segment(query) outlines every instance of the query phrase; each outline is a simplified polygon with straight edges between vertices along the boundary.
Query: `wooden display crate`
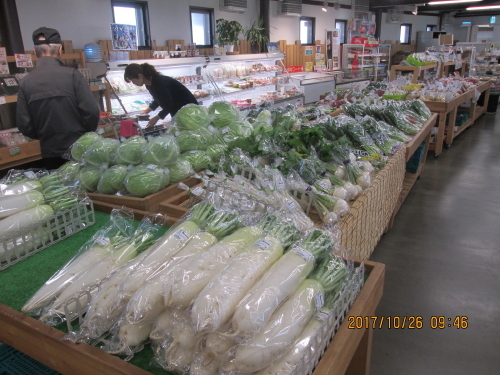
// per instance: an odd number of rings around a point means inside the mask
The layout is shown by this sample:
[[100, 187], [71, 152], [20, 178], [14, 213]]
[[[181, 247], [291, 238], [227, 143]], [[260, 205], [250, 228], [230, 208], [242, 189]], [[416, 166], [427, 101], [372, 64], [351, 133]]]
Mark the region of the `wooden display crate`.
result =
[[[95, 201], [93, 203], [95, 211], [98, 211], [109, 214], [114, 209], [120, 209], [124, 206], [115, 205], [103, 202]], [[134, 215], [134, 219], [139, 221], [143, 219], [143, 218], [152, 213], [144, 211], [130, 208], [126, 207], [132, 211]], [[167, 219], [166, 226], [170, 226], [174, 224], [179, 218], [167, 215]]]
[[31, 141], [26, 143], [20, 144], [16, 146], [12, 146], [4, 147], [0, 148], [0, 169], [6, 169], [10, 168], [29, 162], [41, 159], [41, 154], [40, 145], [39, 141]]
[[[85, 343], [75, 344], [63, 339], [64, 333], [5, 305], [0, 304], [0, 341], [9, 345], [48, 366], [64, 375], [150, 375], [150, 373], [123, 360]], [[365, 268], [366, 281], [359, 294], [329, 346], [312, 375], [343, 375], [347, 372], [351, 375], [367, 375], [369, 371], [373, 329], [349, 329], [349, 316], [375, 316], [375, 311], [383, 293], [385, 270], [385, 266], [380, 263], [365, 261]]]
[[[179, 188], [177, 183], [143, 198], [124, 196], [110, 195], [95, 193], [88, 193], [88, 196], [95, 202], [105, 202], [105, 203], [117, 206], [123, 206], [147, 212], [158, 212], [160, 203], [180, 193], [186, 191]], [[200, 180], [194, 177], [190, 177], [183, 181], [182, 181], [186, 186], [192, 187], [200, 183]]]
[[[159, 207], [159, 211], [166, 214], [170, 217], [181, 218], [185, 214], [186, 214], [190, 207], [183, 205], [189, 200], [190, 196], [187, 191], [183, 190], [183, 191], [160, 203]], [[198, 184], [190, 187], [194, 188], [199, 186], [203, 186], [203, 182]]]

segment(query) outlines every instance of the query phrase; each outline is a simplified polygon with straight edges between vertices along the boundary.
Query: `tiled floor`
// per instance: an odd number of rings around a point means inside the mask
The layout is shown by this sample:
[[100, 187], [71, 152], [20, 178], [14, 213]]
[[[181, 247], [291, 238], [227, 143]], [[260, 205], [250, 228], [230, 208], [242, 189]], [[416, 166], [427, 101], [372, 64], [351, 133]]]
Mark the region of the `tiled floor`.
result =
[[[371, 368], [372, 375], [489, 375], [500, 374], [500, 134], [500, 113], [496, 116], [484, 114], [474, 126], [457, 137], [449, 151], [445, 149], [437, 160], [429, 156], [424, 172], [413, 188], [397, 216], [393, 228], [383, 237], [370, 259], [387, 265], [384, 294], [377, 311], [377, 316], [422, 316], [423, 329], [379, 329], [374, 332]], [[431, 329], [431, 316], [445, 316], [445, 329]], [[467, 316], [469, 328], [459, 329], [452, 326], [455, 316]]]

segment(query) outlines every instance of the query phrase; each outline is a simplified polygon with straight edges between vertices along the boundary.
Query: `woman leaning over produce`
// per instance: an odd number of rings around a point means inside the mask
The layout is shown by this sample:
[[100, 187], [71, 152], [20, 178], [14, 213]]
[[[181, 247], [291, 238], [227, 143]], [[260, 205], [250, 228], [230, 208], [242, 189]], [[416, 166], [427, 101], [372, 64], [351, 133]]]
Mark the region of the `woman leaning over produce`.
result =
[[194, 96], [185, 86], [173, 78], [164, 76], [151, 65], [147, 63], [140, 64], [132, 63], [125, 68], [124, 78], [126, 82], [131, 82], [137, 86], [142, 86], [145, 84], [153, 98], [153, 102], [148, 106], [150, 107], [141, 113], [146, 114], [155, 110], [160, 106], [162, 109], [157, 116], [155, 116], [149, 120], [148, 127], [154, 126], [160, 118], [163, 119], [169, 114], [173, 117], [180, 108], [187, 104], [199, 104]]

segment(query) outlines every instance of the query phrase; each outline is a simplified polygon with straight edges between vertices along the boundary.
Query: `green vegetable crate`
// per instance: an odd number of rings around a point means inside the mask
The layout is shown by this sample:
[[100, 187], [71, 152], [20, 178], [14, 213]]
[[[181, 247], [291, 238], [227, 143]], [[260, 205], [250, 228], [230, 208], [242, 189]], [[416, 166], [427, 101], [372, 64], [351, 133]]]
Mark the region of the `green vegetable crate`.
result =
[[424, 140], [419, 146], [415, 152], [410, 158], [406, 164], [406, 172], [409, 173], [417, 173], [423, 159], [425, 151], [425, 147], [426, 143]]
[[57, 375], [60, 374], [28, 356], [5, 344], [0, 345], [0, 375]]

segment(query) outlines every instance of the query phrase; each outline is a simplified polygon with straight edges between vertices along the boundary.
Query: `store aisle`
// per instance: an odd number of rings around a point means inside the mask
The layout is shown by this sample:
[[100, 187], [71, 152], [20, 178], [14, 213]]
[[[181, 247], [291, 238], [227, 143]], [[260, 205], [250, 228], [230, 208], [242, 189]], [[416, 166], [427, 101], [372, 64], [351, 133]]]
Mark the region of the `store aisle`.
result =
[[[408, 196], [396, 218], [394, 226], [381, 240], [370, 259], [387, 265], [384, 293], [376, 314], [380, 317], [397, 316], [422, 316], [423, 329], [376, 329], [374, 333], [371, 375], [491, 375], [499, 373], [500, 322], [500, 113], [495, 116], [484, 115], [473, 126], [456, 139], [450, 150], [444, 150], [438, 159], [428, 158], [424, 172]], [[431, 316], [445, 316], [445, 329], [430, 329]], [[455, 316], [467, 316], [468, 328], [459, 330], [453, 326]]]

